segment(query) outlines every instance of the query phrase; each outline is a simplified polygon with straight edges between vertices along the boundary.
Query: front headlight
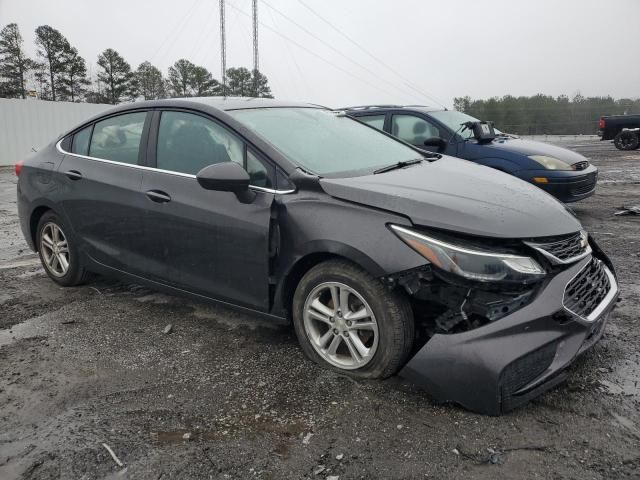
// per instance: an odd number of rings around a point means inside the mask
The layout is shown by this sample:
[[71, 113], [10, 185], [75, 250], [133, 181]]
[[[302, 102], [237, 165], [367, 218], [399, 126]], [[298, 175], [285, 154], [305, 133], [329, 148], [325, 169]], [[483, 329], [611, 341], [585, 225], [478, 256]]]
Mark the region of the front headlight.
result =
[[534, 155], [527, 157], [538, 163], [546, 169], [549, 170], [559, 170], [564, 171], [569, 170], [573, 170], [573, 167], [569, 164], [556, 158], [542, 155]]
[[536, 280], [545, 275], [544, 269], [531, 257], [511, 254], [477, 250], [451, 244], [397, 225], [390, 225], [391, 229], [409, 246], [428, 260], [435, 266], [444, 271], [455, 274], [470, 280], [485, 282], [505, 281], [510, 282], [523, 282], [527, 283]]

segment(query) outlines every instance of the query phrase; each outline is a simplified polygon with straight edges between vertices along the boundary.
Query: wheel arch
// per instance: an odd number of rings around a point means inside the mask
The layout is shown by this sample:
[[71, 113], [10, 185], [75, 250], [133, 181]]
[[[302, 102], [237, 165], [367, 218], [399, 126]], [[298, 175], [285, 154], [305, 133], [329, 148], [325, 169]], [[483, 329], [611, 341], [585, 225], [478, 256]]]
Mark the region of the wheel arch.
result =
[[296, 287], [301, 279], [310, 269], [323, 262], [333, 259], [342, 259], [355, 264], [375, 277], [380, 277], [385, 273], [381, 267], [367, 255], [351, 246], [337, 242], [328, 242], [321, 241], [313, 243], [306, 249], [305, 253], [292, 260], [281, 276], [276, 289], [272, 313], [291, 319], [291, 306]]
[[36, 252], [38, 251], [37, 236], [37, 227], [39, 222], [43, 215], [49, 211], [54, 211], [50, 206], [46, 205], [41, 205], [33, 209], [30, 216], [29, 221], [29, 234], [33, 245]]

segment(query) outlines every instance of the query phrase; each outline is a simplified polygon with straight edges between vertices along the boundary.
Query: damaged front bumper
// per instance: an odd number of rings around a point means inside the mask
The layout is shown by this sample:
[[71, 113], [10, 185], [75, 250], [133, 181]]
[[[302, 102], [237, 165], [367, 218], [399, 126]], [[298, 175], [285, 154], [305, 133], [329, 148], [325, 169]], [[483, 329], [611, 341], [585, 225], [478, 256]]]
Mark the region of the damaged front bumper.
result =
[[[499, 319], [470, 330], [457, 333], [434, 333], [401, 371], [400, 375], [423, 387], [439, 402], [454, 402], [470, 410], [492, 415], [498, 415], [521, 405], [561, 382], [566, 376], [565, 370], [578, 355], [595, 344], [602, 336], [609, 314], [615, 305], [618, 295], [618, 287], [612, 267], [604, 255], [598, 251], [601, 261], [589, 256], [555, 275], [526, 305]], [[565, 292], [573, 294], [576, 281], [586, 288], [590, 287], [589, 278], [582, 282], [584, 275], [594, 263], [602, 265], [601, 277], [605, 276], [610, 288], [597, 298], [597, 305], [589, 306], [589, 314], [579, 315], [566, 306], [572, 306], [571, 299], [565, 296]]]

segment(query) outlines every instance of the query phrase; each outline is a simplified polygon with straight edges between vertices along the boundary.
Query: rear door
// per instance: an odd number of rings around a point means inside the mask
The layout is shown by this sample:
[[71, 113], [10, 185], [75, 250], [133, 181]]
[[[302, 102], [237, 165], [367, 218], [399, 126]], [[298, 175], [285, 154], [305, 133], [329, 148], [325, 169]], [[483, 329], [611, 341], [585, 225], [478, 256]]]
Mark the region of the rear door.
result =
[[[144, 172], [142, 190], [146, 196], [146, 215], [144, 223], [144, 234], [148, 259], [146, 275], [151, 279], [212, 298], [264, 311], [269, 309], [269, 234], [275, 167], [249, 148], [241, 138], [222, 124], [209, 117], [190, 111], [166, 110], [156, 112], [151, 129], [149, 155], [151, 168]], [[251, 203], [241, 203], [234, 193], [205, 190], [198, 183], [195, 176], [198, 171], [212, 163], [236, 161], [248, 170], [256, 197]]]
[[145, 197], [141, 194], [142, 172], [141, 167], [145, 151], [144, 144], [151, 115], [144, 110], [107, 117], [77, 132], [73, 136], [70, 147], [58, 169], [58, 174], [63, 185], [62, 206], [71, 223], [72, 230], [79, 238], [82, 251], [98, 263], [127, 272], [141, 274], [144, 269], [144, 248], [142, 230], [145, 202]]

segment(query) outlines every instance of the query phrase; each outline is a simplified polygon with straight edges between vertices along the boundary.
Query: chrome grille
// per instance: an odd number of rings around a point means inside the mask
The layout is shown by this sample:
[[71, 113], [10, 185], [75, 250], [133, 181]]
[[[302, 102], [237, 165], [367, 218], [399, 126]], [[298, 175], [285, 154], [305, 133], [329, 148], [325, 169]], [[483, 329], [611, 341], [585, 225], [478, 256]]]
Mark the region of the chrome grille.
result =
[[564, 236], [554, 237], [524, 242], [528, 245], [539, 251], [554, 263], [570, 263], [576, 261], [590, 253], [591, 250], [588, 243], [586, 232], [577, 232], [577, 233]]
[[605, 300], [612, 290], [613, 286], [606, 268], [602, 261], [592, 256], [591, 261], [568, 283], [565, 289], [563, 301], [564, 307], [572, 313], [584, 319], [591, 321], [590, 316]]

